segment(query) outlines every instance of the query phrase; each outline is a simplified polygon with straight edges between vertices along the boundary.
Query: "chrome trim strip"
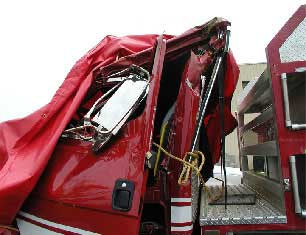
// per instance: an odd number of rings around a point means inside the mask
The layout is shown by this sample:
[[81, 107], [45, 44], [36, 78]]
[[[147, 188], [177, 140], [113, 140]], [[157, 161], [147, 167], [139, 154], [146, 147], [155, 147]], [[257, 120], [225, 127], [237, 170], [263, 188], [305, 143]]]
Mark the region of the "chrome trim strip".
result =
[[292, 124], [291, 127], [292, 130], [299, 130], [306, 129], [306, 124]]
[[304, 218], [306, 218], [306, 210], [302, 209], [301, 206], [299, 194], [299, 188], [297, 175], [296, 162], [295, 156], [290, 156], [289, 159], [291, 171], [292, 183], [292, 187], [294, 199], [295, 207], [295, 213], [300, 215]]
[[281, 81], [283, 92], [284, 109], [285, 113], [285, 121], [286, 127], [291, 127], [292, 123], [291, 124], [290, 114], [289, 99], [288, 95], [287, 78], [286, 73], [282, 73], [281, 76]]
[[83, 235], [100, 235], [100, 234], [93, 232], [77, 228], [62, 224], [60, 224], [47, 220], [41, 218], [31, 214], [21, 211], [19, 211], [18, 214], [26, 218], [34, 221], [49, 226], [53, 228], [57, 228], [68, 232], [77, 233]]

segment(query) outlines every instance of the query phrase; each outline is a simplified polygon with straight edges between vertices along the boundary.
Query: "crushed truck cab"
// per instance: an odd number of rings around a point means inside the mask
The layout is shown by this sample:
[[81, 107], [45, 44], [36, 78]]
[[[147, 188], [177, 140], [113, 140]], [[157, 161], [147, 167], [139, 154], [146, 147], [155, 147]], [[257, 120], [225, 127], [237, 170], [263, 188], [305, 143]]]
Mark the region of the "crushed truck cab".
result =
[[[268, 68], [261, 77], [248, 85], [239, 100], [237, 119], [232, 115], [231, 100], [239, 77], [239, 68], [229, 47], [230, 37], [230, 22], [221, 18], [215, 18], [178, 36], [164, 35], [149, 35], [118, 37], [108, 36], [79, 60], [71, 70], [49, 104], [25, 118], [0, 124], [0, 153], [3, 157], [0, 161], [0, 234], [11, 235], [100, 234], [104, 235], [195, 234], [281, 234], [281, 230], [305, 235], [305, 116], [297, 110], [305, 108], [305, 54], [296, 49], [290, 50], [300, 36], [305, 46], [305, 19], [305, 6], [302, 6], [267, 47]], [[228, 185], [225, 163], [225, 137], [235, 129], [237, 125], [242, 176], [242, 183], [236, 186]], [[220, 160], [224, 175], [218, 185], [205, 185], [214, 176], [213, 168]], [[246, 124], [244, 115], [255, 112], [257, 117]]]

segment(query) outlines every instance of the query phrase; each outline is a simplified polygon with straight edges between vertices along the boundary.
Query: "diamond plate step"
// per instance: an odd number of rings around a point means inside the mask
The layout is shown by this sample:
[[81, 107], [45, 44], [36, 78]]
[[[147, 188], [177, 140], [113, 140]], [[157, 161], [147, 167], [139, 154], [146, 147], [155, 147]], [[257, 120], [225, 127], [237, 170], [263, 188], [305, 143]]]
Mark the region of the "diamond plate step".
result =
[[[210, 205], [208, 201], [207, 194], [203, 189], [201, 196], [200, 221], [200, 226], [209, 225], [219, 225], [242, 224], [260, 224], [283, 223], [287, 223], [286, 215], [282, 213], [270, 203], [258, 194], [248, 187], [242, 184], [240, 185], [228, 185], [228, 192], [233, 193], [237, 195], [238, 193], [245, 194], [256, 194], [256, 200], [255, 204], [251, 205], [228, 205], [226, 211], [224, 205]], [[210, 186], [209, 188], [212, 193], [220, 192], [222, 186]]]

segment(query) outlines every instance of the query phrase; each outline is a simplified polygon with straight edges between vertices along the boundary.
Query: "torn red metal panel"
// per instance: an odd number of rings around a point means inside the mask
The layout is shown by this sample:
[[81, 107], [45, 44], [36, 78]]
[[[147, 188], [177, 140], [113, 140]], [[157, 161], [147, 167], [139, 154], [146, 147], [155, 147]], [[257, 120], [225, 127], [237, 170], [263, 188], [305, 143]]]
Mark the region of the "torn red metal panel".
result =
[[1, 156], [5, 159], [0, 166], [0, 208], [6, 208], [0, 210], [0, 224], [11, 224], [17, 212], [25, 199], [32, 190], [48, 161], [61, 134], [79, 106], [92, 82], [93, 78], [93, 73], [98, 66], [105, 66], [116, 61], [117, 55], [130, 55], [135, 53], [152, 47], [156, 42], [157, 35], [147, 35], [145, 36], [130, 36], [119, 38], [113, 36], [109, 36], [102, 40], [95, 48], [91, 50], [76, 63], [67, 76], [65, 80], [52, 99], [47, 105], [30, 115], [24, 118], [3, 123], [0, 126], [0, 150]]

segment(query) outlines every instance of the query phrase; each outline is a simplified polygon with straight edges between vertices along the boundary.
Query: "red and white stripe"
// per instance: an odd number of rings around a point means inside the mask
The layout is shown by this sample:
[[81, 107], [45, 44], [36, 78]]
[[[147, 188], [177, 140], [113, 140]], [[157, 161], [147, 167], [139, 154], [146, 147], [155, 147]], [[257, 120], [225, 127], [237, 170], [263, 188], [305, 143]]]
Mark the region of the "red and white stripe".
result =
[[20, 211], [18, 214], [17, 219], [17, 224], [20, 231], [20, 235], [102, 235], [97, 233], [96, 233], [77, 228], [57, 223], [47, 220], [41, 218], [31, 214], [24, 212]]
[[171, 198], [171, 232], [191, 232], [193, 228], [192, 217], [192, 215], [191, 198]]

